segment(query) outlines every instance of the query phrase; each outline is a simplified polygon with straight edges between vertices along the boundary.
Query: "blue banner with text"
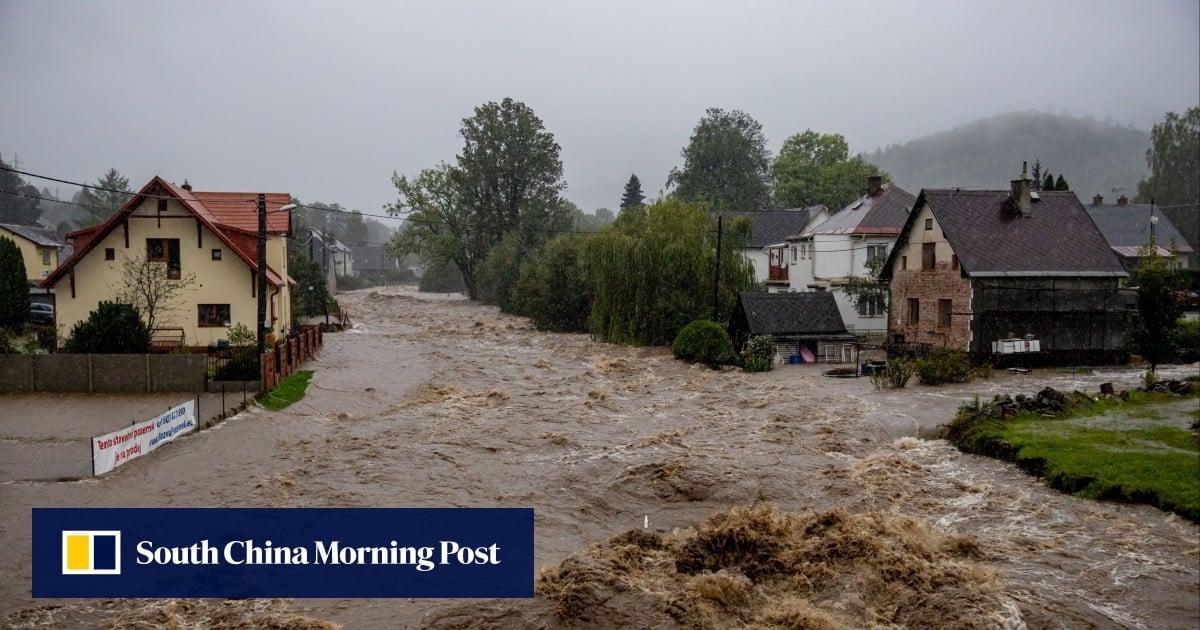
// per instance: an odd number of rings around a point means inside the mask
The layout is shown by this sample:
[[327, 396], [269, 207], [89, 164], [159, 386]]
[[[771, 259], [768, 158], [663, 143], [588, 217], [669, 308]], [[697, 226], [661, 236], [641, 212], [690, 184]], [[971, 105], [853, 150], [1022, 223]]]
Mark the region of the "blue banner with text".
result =
[[534, 542], [534, 511], [529, 508], [33, 508], [33, 597], [143, 597], [230, 598], [285, 597], [423, 597], [516, 598], [533, 596]]

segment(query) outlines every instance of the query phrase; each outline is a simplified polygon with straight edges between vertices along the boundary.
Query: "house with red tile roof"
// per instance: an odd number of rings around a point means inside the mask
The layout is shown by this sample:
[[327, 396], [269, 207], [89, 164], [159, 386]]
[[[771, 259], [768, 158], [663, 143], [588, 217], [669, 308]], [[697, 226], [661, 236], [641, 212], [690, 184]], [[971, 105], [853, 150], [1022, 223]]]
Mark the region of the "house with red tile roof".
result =
[[[39, 284], [44, 288], [55, 288], [55, 307], [62, 334], [68, 336], [76, 323], [86, 319], [101, 301], [116, 300], [127, 260], [148, 261], [165, 266], [169, 282], [193, 278], [177, 301], [158, 311], [156, 328], [170, 332], [182, 346], [205, 346], [228, 338], [229, 328], [240, 323], [254, 332], [257, 313], [258, 192], [197, 192], [185, 181], [181, 187], [156, 176], [102, 224], [72, 232], [66, 236], [75, 252]], [[291, 325], [290, 284], [287, 268], [286, 238], [291, 232], [290, 213], [277, 211], [291, 200], [288, 193], [266, 193], [267, 223], [267, 319], [269, 330], [285, 333]]]
[[1128, 300], [1117, 287], [1127, 273], [1074, 192], [1033, 191], [1024, 174], [1006, 190], [924, 189], [919, 194], [880, 276], [890, 287], [889, 331], [892, 341], [928, 347], [966, 350], [979, 358], [991, 358], [1004, 340], [1036, 340], [1041, 359], [1064, 362], [1107, 362], [1124, 358], [1124, 334]]

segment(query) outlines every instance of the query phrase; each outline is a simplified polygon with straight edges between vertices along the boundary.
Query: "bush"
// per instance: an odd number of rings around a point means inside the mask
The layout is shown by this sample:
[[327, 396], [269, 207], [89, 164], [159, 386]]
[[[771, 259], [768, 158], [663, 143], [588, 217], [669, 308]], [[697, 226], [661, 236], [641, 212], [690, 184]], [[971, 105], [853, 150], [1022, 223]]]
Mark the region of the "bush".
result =
[[758, 335], [748, 341], [742, 353], [742, 361], [743, 369], [748, 372], [763, 372], [772, 370], [777, 352], [777, 346], [771, 337], [767, 335]]
[[587, 332], [593, 297], [593, 286], [584, 261], [585, 240], [576, 234], [563, 234], [549, 241], [537, 257], [522, 263], [519, 279], [512, 291], [515, 312], [530, 317], [537, 329], [561, 332]]
[[248, 347], [236, 350], [230, 358], [219, 366], [214, 375], [214, 380], [221, 381], [258, 381], [261, 375], [259, 362], [256, 357], [256, 347]]
[[128, 304], [102, 301], [86, 320], [77, 323], [73, 328], [65, 344], [65, 349], [71, 353], [112, 354], [130, 354], [149, 353], [151, 346], [151, 334], [136, 308]]
[[973, 373], [969, 356], [964, 350], [935, 350], [929, 354], [916, 360], [915, 370], [921, 383], [927, 385], [935, 385], [947, 383], [963, 383], [971, 380]]
[[440, 262], [442, 263], [430, 263], [426, 268], [418, 283], [418, 290], [422, 292], [441, 293], [457, 292], [465, 293], [467, 289], [459, 269], [452, 263]]
[[913, 363], [904, 357], [896, 357], [888, 360], [883, 367], [874, 369], [869, 378], [877, 390], [885, 387], [904, 388], [915, 370]]
[[703, 363], [712, 367], [730, 363], [734, 357], [732, 343], [728, 334], [723, 327], [714, 322], [706, 320], [695, 320], [681, 329], [672, 345], [674, 356], [678, 359], [692, 363]]

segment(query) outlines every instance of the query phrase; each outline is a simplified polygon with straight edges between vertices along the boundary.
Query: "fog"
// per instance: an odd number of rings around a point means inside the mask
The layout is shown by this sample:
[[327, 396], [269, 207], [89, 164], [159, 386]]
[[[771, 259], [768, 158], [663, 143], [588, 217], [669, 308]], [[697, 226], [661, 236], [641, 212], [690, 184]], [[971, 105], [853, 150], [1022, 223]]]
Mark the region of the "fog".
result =
[[[305, 201], [334, 202], [372, 214], [396, 199], [391, 174], [413, 174], [457, 155], [461, 121], [482, 103], [510, 96], [531, 106], [562, 146], [567, 198], [587, 210], [617, 207], [624, 183], [636, 172], [649, 196], [657, 195], [707, 106], [743, 110], [762, 123], [771, 151], [805, 128], [845, 135], [854, 153], [902, 142], [1002, 112], [1032, 110], [1094, 117], [1146, 129], [1168, 112], [1194, 106], [1200, 94], [1200, 12], [1196, 1], [939, 2], [494, 2], [108, 2], [3, 0], [0, 11], [0, 156], [34, 173], [89, 183], [114, 166], [139, 187], [155, 174], [180, 184], [186, 177], [199, 190], [262, 190], [288, 192]], [[69, 198], [75, 188], [27, 177]]]

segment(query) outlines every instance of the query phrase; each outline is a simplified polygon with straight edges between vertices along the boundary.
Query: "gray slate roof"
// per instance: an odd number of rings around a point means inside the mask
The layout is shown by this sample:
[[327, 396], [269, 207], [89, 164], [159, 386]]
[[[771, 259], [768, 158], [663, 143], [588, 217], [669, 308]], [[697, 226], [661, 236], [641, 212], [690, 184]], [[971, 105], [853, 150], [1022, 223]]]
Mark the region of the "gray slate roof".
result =
[[804, 232], [804, 236], [818, 234], [898, 234], [905, 223], [916, 199], [913, 195], [893, 184], [884, 184], [872, 195], [864, 195], [835, 214], [824, 222]]
[[[1006, 275], [1021, 276], [1044, 275], [1126, 275], [1119, 261], [1074, 193], [1042, 191], [1039, 200], [1032, 201], [1030, 217], [1022, 217], [1013, 203], [1009, 190], [925, 189], [918, 198], [917, 207], [927, 202], [957, 257], [965, 275]], [[904, 235], [917, 228], [912, 226], [915, 211], [906, 225]], [[892, 253], [900, 250], [899, 243]]]
[[0, 226], [15, 234], [19, 235], [35, 243], [36, 245], [44, 247], [63, 247], [64, 243], [59, 239], [55, 231], [47, 229], [13, 224], [0, 224]]
[[1154, 228], [1156, 241], [1160, 246], [1169, 247], [1173, 240], [1179, 253], [1192, 253], [1196, 244], [1190, 244], [1167, 217], [1157, 207], [1146, 204], [1129, 204], [1123, 205], [1109, 204], [1093, 205], [1086, 206], [1087, 211], [1106, 240], [1114, 248], [1137, 247], [1148, 243], [1150, 236], [1150, 216], [1158, 217]]
[[750, 334], [789, 335], [805, 336], [844, 335], [847, 331], [832, 293], [831, 292], [774, 293], [744, 292], [739, 294], [739, 302], [735, 310], [735, 320], [743, 313]]
[[724, 213], [730, 217], [748, 217], [751, 222], [751, 233], [747, 248], [758, 249], [771, 245], [784, 243], [788, 237], [797, 235], [805, 228], [812, 213], [822, 206], [815, 206], [810, 208], [755, 212], [737, 213]]

